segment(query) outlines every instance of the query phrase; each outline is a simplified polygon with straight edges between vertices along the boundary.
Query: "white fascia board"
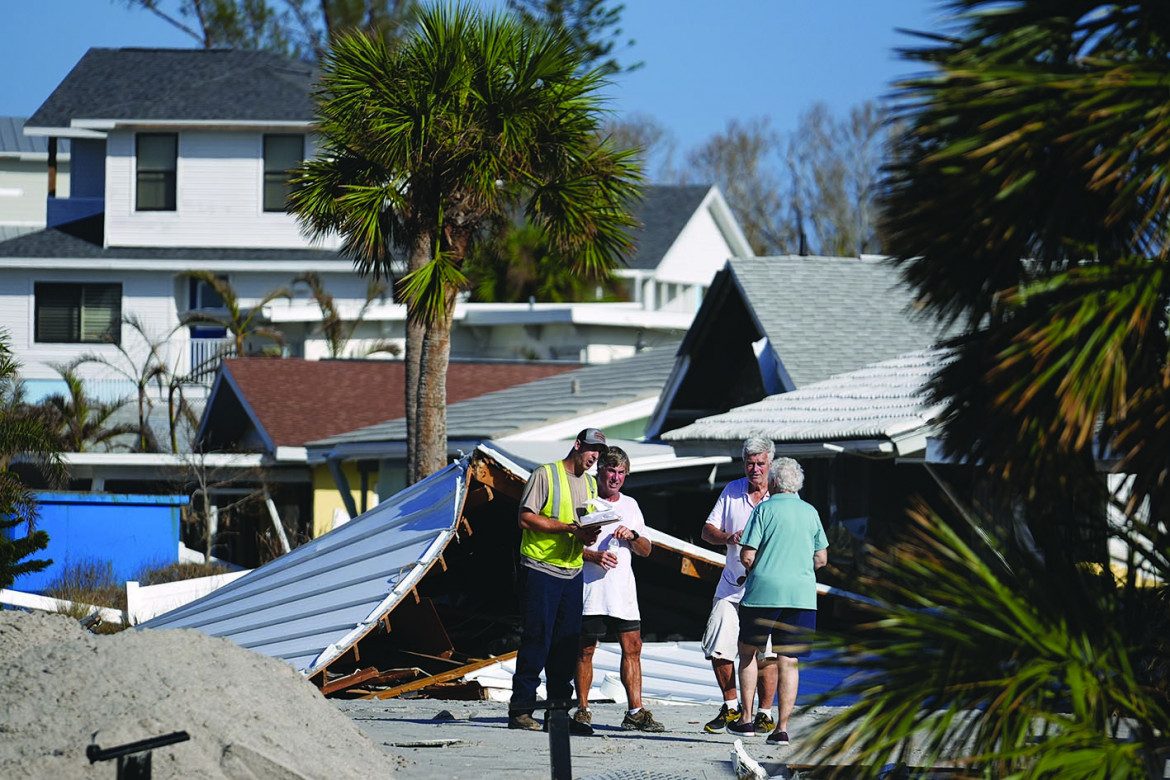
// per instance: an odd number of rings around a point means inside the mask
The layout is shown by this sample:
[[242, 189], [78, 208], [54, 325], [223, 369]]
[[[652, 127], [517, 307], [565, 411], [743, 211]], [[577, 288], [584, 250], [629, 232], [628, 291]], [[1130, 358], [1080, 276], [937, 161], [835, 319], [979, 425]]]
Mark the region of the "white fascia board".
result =
[[[47, 152], [14, 152], [0, 151], [0, 159], [9, 160], [14, 160], [20, 162], [47, 162], [48, 158]], [[67, 153], [58, 153], [58, 162], [64, 161], [68, 161], [71, 156]]]
[[23, 128], [23, 134], [27, 136], [90, 139], [103, 139], [107, 137], [107, 132], [79, 127], [31, 127], [26, 124]]
[[469, 325], [485, 326], [492, 325], [536, 325], [562, 323], [582, 325], [660, 329], [688, 329], [693, 319], [693, 313], [653, 311], [644, 309], [641, 304], [627, 303], [581, 303], [577, 304], [532, 305], [520, 304], [465, 304], [465, 323]]
[[290, 463], [305, 464], [307, 461], [307, 449], [303, 446], [298, 447], [294, 446], [277, 446], [275, 452], [275, 460], [279, 463]]
[[[266, 261], [261, 268], [254, 259], [222, 260], [127, 258], [110, 258], [106, 259], [88, 258], [35, 257], [31, 258], [3, 257], [0, 261], [0, 268], [13, 268], [69, 270], [144, 271], [184, 272], [195, 269], [222, 272], [256, 271], [290, 273], [295, 274], [309, 271], [328, 272], [352, 272], [352, 263], [346, 260], [328, 261], [297, 260], [279, 261]], [[241, 254], [245, 256], [249, 249], [240, 249]]]
[[753, 257], [755, 254], [742, 229], [718, 187], [713, 185], [706, 197], [704, 202], [732, 251], [732, 257]]
[[122, 128], [135, 128], [212, 129], [295, 129], [310, 130], [315, 126], [311, 120], [273, 120], [269, 121], [249, 120], [202, 120], [180, 119], [130, 119], [126, 118], [114, 119], [92, 118], [71, 120], [71, 129], [89, 130], [105, 132]]
[[606, 409], [591, 411], [576, 417], [556, 423], [527, 430], [495, 439], [496, 442], [543, 440], [572, 440], [583, 427], [597, 427], [603, 429], [647, 417], [653, 412], [659, 397], [655, 395], [637, 401]]
[[[273, 323], [308, 322], [320, 322], [323, 317], [320, 307], [314, 300], [297, 300], [295, 301], [274, 301], [263, 307], [263, 313], [268, 320]], [[387, 303], [372, 305], [360, 319], [367, 322], [390, 322], [405, 321], [407, 314], [407, 308], [404, 304]], [[343, 320], [356, 320], [362, 308], [361, 304], [344, 302], [338, 305], [339, 314]], [[457, 321], [461, 319], [460, 307], [456, 306], [455, 317]], [[352, 271], [352, 264], [345, 261], [347, 271]]]
[[227, 468], [256, 468], [266, 464], [264, 455], [257, 453], [217, 453], [202, 455], [181, 455], [161, 453], [65, 453], [62, 458], [68, 466], [126, 466], [187, 467], [195, 463], [206, 467]]

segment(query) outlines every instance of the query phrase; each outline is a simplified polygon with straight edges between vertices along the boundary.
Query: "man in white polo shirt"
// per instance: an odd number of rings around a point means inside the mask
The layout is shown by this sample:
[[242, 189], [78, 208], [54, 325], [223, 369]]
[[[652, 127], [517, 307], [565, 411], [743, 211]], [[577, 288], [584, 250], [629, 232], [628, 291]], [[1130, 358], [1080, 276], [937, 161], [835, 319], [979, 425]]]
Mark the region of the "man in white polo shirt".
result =
[[[742, 452], [745, 477], [731, 482], [723, 490], [702, 529], [701, 538], [710, 544], [727, 546], [725, 566], [716, 590], [712, 609], [702, 641], [705, 656], [710, 660], [724, 702], [718, 716], [703, 726], [706, 733], [724, 733], [728, 724], [738, 720], [740, 713], [735, 662], [739, 655], [739, 605], [744, 593], [745, 570], [740, 560], [740, 539], [749, 518], [756, 506], [769, 497], [768, 476], [774, 453], [774, 445], [770, 440], [753, 436], [744, 442]], [[778, 678], [775, 654], [769, 643], [759, 665], [757, 685], [759, 705], [754, 724], [756, 731], [771, 732], [775, 726], [770, 714], [776, 693]]]

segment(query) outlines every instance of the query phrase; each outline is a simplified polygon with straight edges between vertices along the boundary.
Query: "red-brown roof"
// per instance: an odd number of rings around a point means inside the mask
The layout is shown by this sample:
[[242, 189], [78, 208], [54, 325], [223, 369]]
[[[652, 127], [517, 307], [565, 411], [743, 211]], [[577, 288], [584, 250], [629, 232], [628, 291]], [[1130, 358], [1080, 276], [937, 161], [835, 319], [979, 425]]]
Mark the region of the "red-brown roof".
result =
[[[308, 442], [405, 416], [405, 365], [402, 361], [379, 360], [333, 360], [313, 361], [289, 358], [244, 357], [225, 360], [224, 367], [243, 401], [276, 446], [301, 446]], [[451, 360], [447, 376], [447, 403], [453, 403], [505, 388], [579, 368], [577, 364], [522, 361], [473, 361]]]

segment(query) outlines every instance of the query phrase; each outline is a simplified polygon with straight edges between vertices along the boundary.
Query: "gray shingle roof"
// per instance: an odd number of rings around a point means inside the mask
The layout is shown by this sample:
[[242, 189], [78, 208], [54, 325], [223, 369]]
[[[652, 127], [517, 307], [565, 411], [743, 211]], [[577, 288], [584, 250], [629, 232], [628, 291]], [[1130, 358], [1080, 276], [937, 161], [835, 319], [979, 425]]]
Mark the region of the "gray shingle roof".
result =
[[216, 120], [245, 121], [311, 121], [313, 117], [311, 90], [315, 74], [313, 66], [263, 51], [122, 48], [118, 49], [90, 49], [27, 122], [28, 127], [67, 128], [74, 119]]
[[656, 268], [711, 189], [711, 185], [685, 185], [671, 186], [644, 186], [641, 200], [635, 209], [634, 216], [641, 226], [635, 233], [637, 249], [635, 256], [629, 261], [629, 268], [641, 270], [652, 270]]
[[[20, 154], [47, 154], [48, 148], [48, 139], [44, 137], [28, 136], [23, 135], [23, 127], [26, 121], [24, 117], [0, 116], [0, 156]], [[69, 153], [69, 140], [65, 140], [59, 144], [58, 152], [63, 155]]]
[[935, 349], [913, 352], [817, 382], [793, 391], [769, 396], [761, 401], [736, 408], [725, 413], [700, 419], [690, 425], [662, 434], [662, 439], [671, 443], [701, 441], [741, 441], [751, 436], [764, 436], [779, 444], [812, 441], [816, 442], [867, 439], [891, 439], [923, 430], [937, 418], [941, 407], [928, 404], [923, 396], [925, 384], [936, 371], [952, 359], [950, 351]]
[[937, 326], [911, 312], [912, 296], [893, 266], [880, 259], [788, 256], [731, 259], [730, 267], [776, 353], [797, 389], [877, 361], [933, 346], [940, 338]]
[[[676, 346], [668, 345], [643, 352], [629, 359], [594, 365], [516, 386], [450, 405], [447, 409], [448, 440], [487, 441], [656, 396], [660, 393], [674, 365]], [[396, 419], [310, 443], [312, 448], [371, 442], [406, 441], [406, 419]]]

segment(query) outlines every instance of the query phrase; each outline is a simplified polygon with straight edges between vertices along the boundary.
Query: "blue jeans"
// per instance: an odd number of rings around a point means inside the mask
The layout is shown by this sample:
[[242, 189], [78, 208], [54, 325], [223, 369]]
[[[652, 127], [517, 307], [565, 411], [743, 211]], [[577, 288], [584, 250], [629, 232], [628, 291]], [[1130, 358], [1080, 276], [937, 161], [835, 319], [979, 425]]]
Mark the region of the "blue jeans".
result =
[[541, 669], [546, 672], [547, 699], [568, 699], [572, 697], [583, 608], [583, 577], [579, 575], [570, 579], [564, 579], [522, 566], [522, 633], [512, 685], [511, 715], [534, 712]]

